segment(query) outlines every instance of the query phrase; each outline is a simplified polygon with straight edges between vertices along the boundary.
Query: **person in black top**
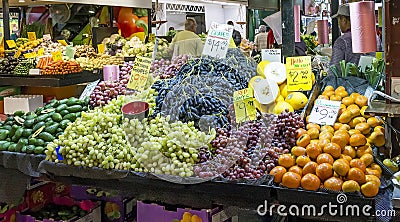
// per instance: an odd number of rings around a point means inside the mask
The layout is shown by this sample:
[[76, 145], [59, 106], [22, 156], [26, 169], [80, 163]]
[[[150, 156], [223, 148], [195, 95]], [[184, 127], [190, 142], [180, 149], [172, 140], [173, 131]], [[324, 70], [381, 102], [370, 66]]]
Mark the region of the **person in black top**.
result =
[[[235, 29], [234, 28], [232, 35], [232, 37], [234, 41], [236, 46], [239, 46], [242, 40], [240, 32]], [[227, 24], [233, 26], [234, 26], [234, 23], [232, 21], [228, 21]]]

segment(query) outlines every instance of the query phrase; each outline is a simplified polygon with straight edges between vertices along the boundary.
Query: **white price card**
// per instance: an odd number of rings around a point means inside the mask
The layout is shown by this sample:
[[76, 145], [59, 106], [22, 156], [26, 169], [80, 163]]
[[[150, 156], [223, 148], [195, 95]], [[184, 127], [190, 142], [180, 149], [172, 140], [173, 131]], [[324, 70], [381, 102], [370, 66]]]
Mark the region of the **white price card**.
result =
[[215, 58], [225, 58], [226, 56], [229, 45], [230, 38], [232, 37], [233, 27], [233, 26], [225, 24], [220, 24], [213, 22], [208, 33], [204, 48], [202, 54], [204, 55], [208, 55]]
[[333, 101], [321, 99], [317, 99], [312, 110], [309, 118], [309, 122], [316, 123], [322, 125], [329, 125], [333, 126], [338, 116], [338, 113], [340, 109], [341, 102], [339, 101]]
[[262, 61], [277, 62], [282, 62], [281, 59], [281, 49], [262, 49], [261, 51]]
[[81, 95], [79, 99], [82, 100], [83, 100], [87, 97], [91, 95], [97, 85], [100, 81], [101, 80], [98, 80], [88, 84], [85, 89]]

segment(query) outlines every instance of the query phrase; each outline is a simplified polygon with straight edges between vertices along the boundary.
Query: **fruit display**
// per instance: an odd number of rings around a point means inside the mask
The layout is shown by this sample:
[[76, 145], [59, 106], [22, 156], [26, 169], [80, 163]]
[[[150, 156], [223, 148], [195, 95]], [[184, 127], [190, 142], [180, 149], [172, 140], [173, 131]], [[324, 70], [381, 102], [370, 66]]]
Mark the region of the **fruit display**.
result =
[[0, 71], [2, 74], [6, 74], [10, 75], [14, 74], [14, 70], [16, 66], [17, 66], [19, 62], [18, 59], [17, 59], [12, 56], [8, 56], [8, 57], [0, 59]]
[[45, 221], [49, 219], [53, 219], [55, 221], [67, 221], [76, 217], [80, 218], [85, 216], [88, 212], [82, 209], [77, 205], [71, 206], [64, 206], [53, 204], [49, 204], [37, 211], [34, 211], [30, 212], [30, 211], [23, 213], [25, 214], [35, 218], [36, 220]]
[[92, 58], [97, 57], [97, 54], [95, 50], [92, 46], [86, 45], [78, 45], [74, 47], [75, 49], [75, 58], [85, 57]]
[[271, 174], [275, 176], [274, 182], [289, 188], [296, 188], [301, 187], [306, 190], [317, 190], [321, 187], [326, 189], [347, 192], [360, 192], [366, 197], [372, 197], [376, 196], [379, 190], [382, 169], [374, 161], [372, 146], [383, 146], [385, 143], [385, 138], [381, 120], [376, 117], [363, 115], [360, 111], [367, 105], [367, 97], [353, 92], [350, 96], [342, 85], [335, 89], [331, 86], [327, 86], [324, 91], [318, 98], [330, 100], [341, 101], [342, 103], [336, 122], [333, 126], [309, 123], [307, 118], [307, 124], [305, 128], [301, 128], [296, 131], [296, 145], [291, 148], [291, 153], [282, 155], [278, 158], [279, 165], [273, 169]]
[[17, 38], [17, 40], [15, 42], [18, 48], [22, 47], [24, 44], [29, 42], [30, 41], [26, 38]]
[[150, 71], [154, 77], [155, 77], [159, 76], [161, 80], [162, 79], [172, 78], [175, 77], [176, 72], [186, 63], [189, 57], [190, 56], [185, 55], [181, 55], [174, 57], [171, 61], [167, 59], [162, 59], [153, 61], [152, 64]]
[[13, 116], [9, 116], [4, 123], [1, 123], [0, 130], [0, 150], [4, 151], [28, 153], [44, 154], [46, 145], [64, 132], [68, 125], [81, 115], [81, 111], [87, 110], [88, 106], [88, 101], [82, 101], [72, 97], [72, 98], [60, 100], [53, 100], [45, 106], [37, 109], [33, 112], [25, 113], [22, 111], [15, 112]]
[[96, 69], [103, 69], [103, 66], [108, 65], [121, 65], [125, 62], [124, 61], [122, 57], [114, 56], [104, 54], [98, 57], [80, 57], [75, 59], [74, 61], [75, 61], [85, 70], [92, 71]]
[[43, 39], [39, 39], [32, 41], [28, 41], [27, 39], [23, 39], [19, 41], [19, 39], [18, 38], [16, 42], [18, 49], [18, 51], [22, 52], [32, 50], [39, 46], [43, 41]]
[[[158, 40], [155, 57], [156, 59], [160, 59], [164, 58], [164, 59], [172, 57], [170, 55], [169, 44], [167, 40], [162, 38], [158, 39]], [[146, 51], [143, 55], [145, 57], [152, 57], [155, 47], [155, 43], [153, 42], [148, 42], [150, 43], [146, 43], [145, 46], [147, 50]]]
[[[93, 92], [90, 96], [90, 106], [93, 107], [106, 105], [107, 103], [113, 99], [117, 98], [118, 95], [124, 95], [126, 92], [126, 85], [127, 81], [128, 80], [124, 79], [121, 84], [117, 81], [102, 81], [98, 83]], [[126, 82], [125, 84], [123, 83]]]
[[53, 60], [51, 56], [45, 56], [40, 58], [39, 58], [36, 68], [41, 69], [43, 69], [48, 65], [53, 62]]
[[106, 48], [106, 54], [108, 54], [114, 56], [123, 56], [127, 57], [131, 56], [142, 55], [147, 52], [147, 48], [143, 42], [137, 37], [135, 37], [135, 36], [128, 40], [118, 35], [113, 35], [109, 38], [107, 38], [103, 40], [103, 44], [105, 44]]
[[36, 67], [36, 63], [34, 59], [29, 59], [21, 61], [20, 61], [18, 65], [15, 67], [14, 72], [15, 75], [28, 75], [30, 69], [34, 69]]
[[41, 74], [44, 75], [63, 75], [67, 74], [76, 73], [82, 72], [82, 69], [79, 64], [73, 61], [59, 61], [55, 62], [53, 61], [49, 63], [42, 69]]
[[51, 56], [53, 52], [62, 51], [60, 52], [65, 52], [66, 48], [66, 46], [64, 46], [61, 44], [57, 42], [58, 43], [53, 42], [50, 40], [44, 40], [33, 50], [36, 52], [38, 52], [42, 47], [44, 50], [44, 55], [49, 55]]

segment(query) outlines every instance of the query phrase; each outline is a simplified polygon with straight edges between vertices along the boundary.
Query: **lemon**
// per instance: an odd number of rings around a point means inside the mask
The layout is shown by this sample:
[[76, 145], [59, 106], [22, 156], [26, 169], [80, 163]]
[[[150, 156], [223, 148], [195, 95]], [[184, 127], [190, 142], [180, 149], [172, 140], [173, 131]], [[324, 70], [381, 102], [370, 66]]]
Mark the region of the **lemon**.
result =
[[284, 101], [286, 99], [281, 95], [279, 95], [277, 99], [274, 101], [277, 102]]
[[278, 115], [287, 110], [290, 112], [293, 112], [294, 110], [292, 106], [288, 103], [284, 101], [281, 101], [277, 103], [273, 109], [274, 114]]
[[280, 95], [282, 95], [286, 100], [286, 98], [288, 95], [288, 90], [287, 90], [288, 88], [286, 84], [287, 83], [284, 83], [279, 86], [280, 88]]
[[263, 77], [264, 78], [265, 78], [265, 74], [264, 73], [265, 67], [271, 62], [267, 61], [261, 61], [257, 66], [257, 74]]
[[286, 97], [285, 102], [289, 103], [292, 106], [294, 110], [298, 110], [302, 108], [304, 108], [308, 101], [308, 99], [303, 93], [299, 92], [292, 92]]

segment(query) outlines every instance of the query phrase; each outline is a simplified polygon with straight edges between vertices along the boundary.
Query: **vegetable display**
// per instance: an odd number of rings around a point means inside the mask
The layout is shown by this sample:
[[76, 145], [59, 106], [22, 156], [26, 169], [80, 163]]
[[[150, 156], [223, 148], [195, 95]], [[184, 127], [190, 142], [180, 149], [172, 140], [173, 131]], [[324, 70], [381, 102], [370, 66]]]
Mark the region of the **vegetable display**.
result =
[[67, 61], [69, 62], [64, 61], [60, 61], [54, 62], [54, 61], [49, 63], [42, 69], [41, 74], [44, 75], [56, 75], [60, 74], [63, 75], [67, 74], [76, 73], [82, 72], [82, 69], [79, 64], [73, 61]]
[[29, 70], [35, 68], [35, 61], [32, 59], [26, 59], [28, 60], [24, 60], [20, 62], [19, 63], [15, 68], [14, 71], [15, 76], [16, 75], [27, 75], [29, 74]]

